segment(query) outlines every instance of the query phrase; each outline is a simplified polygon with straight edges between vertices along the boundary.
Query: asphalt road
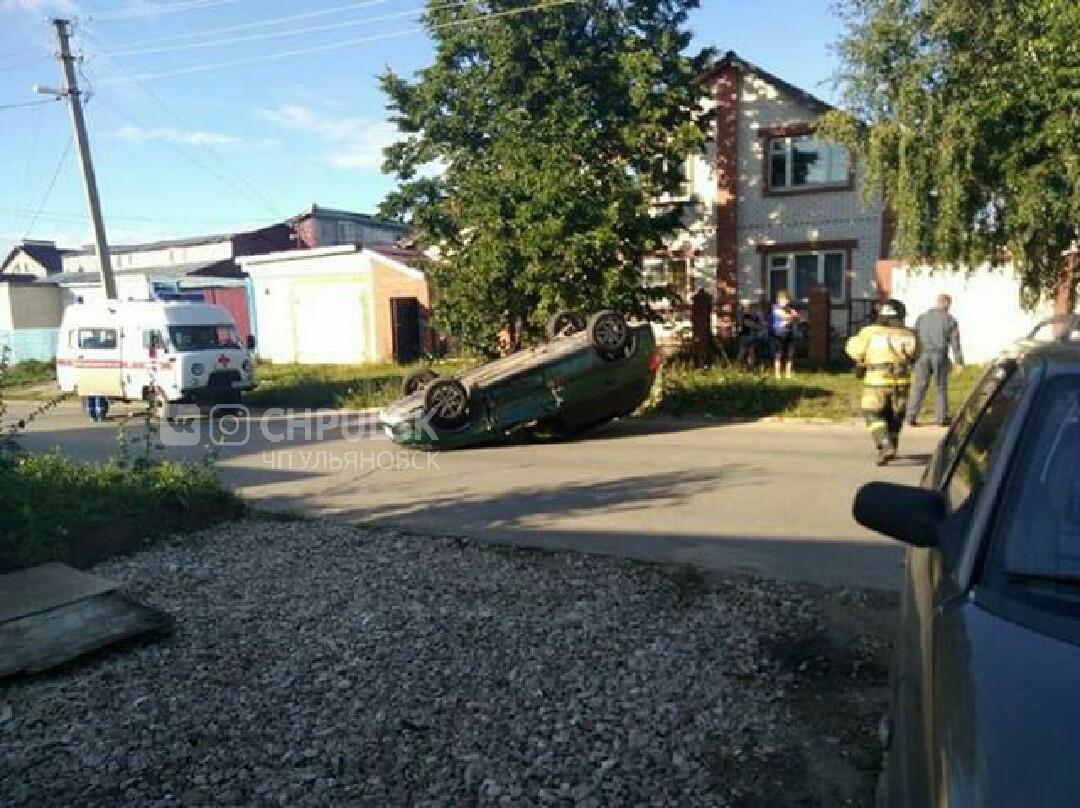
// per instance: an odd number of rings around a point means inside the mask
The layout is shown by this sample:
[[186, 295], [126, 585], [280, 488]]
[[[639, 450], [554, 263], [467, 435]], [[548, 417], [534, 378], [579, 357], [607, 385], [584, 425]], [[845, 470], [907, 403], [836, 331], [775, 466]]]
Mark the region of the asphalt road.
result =
[[[224, 478], [256, 507], [309, 512], [359, 522], [393, 524], [420, 536], [435, 533], [517, 544], [592, 552], [723, 569], [740, 568], [791, 580], [888, 588], [898, 585], [901, 556], [899, 547], [860, 528], [850, 517], [850, 503], [859, 485], [874, 478], [914, 483], [942, 431], [922, 428], [904, 435], [904, 459], [882, 470], [874, 467], [869, 439], [860, 427], [841, 425], [775, 424], [720, 425], [682, 420], [632, 420], [614, 423], [576, 442], [505, 446], [428, 454], [396, 447], [376, 431], [373, 414], [288, 416], [272, 415], [220, 422], [212, 438], [206, 419], [195, 424], [191, 433], [165, 433], [169, 444], [199, 440], [196, 446], [166, 448], [167, 456], [197, 458], [215, 441]], [[36, 452], [54, 448], [83, 459], [103, 460], [116, 451], [119, 416], [103, 424], [90, 424], [74, 406], [65, 405], [30, 425], [23, 444]], [[13, 403], [8, 416], [19, 418], [28, 407]], [[129, 438], [138, 435], [137, 419], [128, 426]]]

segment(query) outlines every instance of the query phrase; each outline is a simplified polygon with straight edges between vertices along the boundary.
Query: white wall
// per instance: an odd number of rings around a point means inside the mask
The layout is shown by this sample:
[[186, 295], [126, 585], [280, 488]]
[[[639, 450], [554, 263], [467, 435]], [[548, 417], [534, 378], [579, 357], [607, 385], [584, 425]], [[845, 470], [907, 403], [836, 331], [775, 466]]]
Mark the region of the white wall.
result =
[[[864, 206], [859, 191], [861, 176], [857, 176], [854, 190], [786, 196], [763, 194], [764, 163], [763, 139], [758, 136], [759, 128], [814, 121], [820, 113], [799, 99], [751, 73], [744, 73], [740, 85], [740, 116], [738, 122], [738, 276], [740, 297], [755, 297], [762, 286], [761, 258], [755, 247], [760, 244], [856, 239], [859, 245], [852, 253], [851, 296], [870, 297], [874, 294], [874, 268], [880, 252], [882, 206], [877, 199]], [[692, 194], [700, 203], [696, 212], [685, 219], [685, 228], [669, 246], [676, 249], [692, 248], [701, 252], [691, 272], [695, 289], [704, 288], [715, 296], [717, 257], [715, 207], [717, 198], [716, 153], [716, 125], [714, 121], [705, 153], [688, 158], [688, 172]], [[707, 110], [715, 108], [715, 99], [709, 96], [704, 105]]]
[[755, 297], [762, 286], [761, 258], [756, 249], [757, 244], [792, 243], [856, 239], [859, 243], [852, 256], [851, 297], [870, 297], [873, 293], [874, 266], [880, 252], [881, 204], [876, 201], [864, 206], [859, 191], [861, 177], [856, 176], [855, 189], [819, 193], [765, 196], [764, 191], [764, 148], [766, 139], [759, 136], [758, 130], [793, 123], [814, 121], [820, 114], [797, 98], [748, 71], [742, 75], [738, 128], [738, 189], [739, 293], [741, 297]]
[[[325, 254], [322, 249], [240, 257], [240, 263], [252, 278], [252, 289], [256, 309], [257, 349], [260, 358], [276, 363], [293, 363], [300, 360], [299, 349], [302, 335], [298, 334], [297, 305], [299, 297], [317, 293], [319, 288], [330, 289], [341, 288], [339, 284], [353, 284], [360, 288], [362, 298], [358, 298], [358, 316], [362, 317], [362, 352], [374, 351], [375, 344], [374, 322], [371, 313], [371, 265], [369, 253], [348, 251]], [[335, 340], [333, 323], [311, 324], [324, 339]], [[372, 357], [358, 356], [354, 361]]]
[[968, 363], [983, 363], [992, 359], [1010, 344], [1027, 335], [1038, 321], [1053, 314], [1053, 301], [1045, 300], [1033, 311], [1026, 311], [1020, 307], [1020, 283], [1012, 266], [992, 268], [986, 263], [969, 273], [964, 270], [898, 267], [892, 270], [892, 296], [904, 302], [908, 310], [908, 324], [912, 326], [919, 314], [935, 305], [938, 294], [950, 294], [953, 300], [952, 311], [960, 326], [961, 342]]
[[[118, 300], [150, 300], [151, 288], [146, 275], [139, 273], [115, 273]], [[100, 283], [95, 282], [91, 284], [69, 284], [64, 287], [64, 305], [74, 303], [79, 296], [85, 302], [105, 300], [104, 290]]]
[[[164, 247], [160, 249], [126, 251], [121, 247], [111, 251], [111, 262], [116, 274], [135, 270], [195, 263], [209, 263], [232, 258], [232, 244], [229, 239], [219, 242], [186, 246]], [[63, 268], [65, 272], [88, 271], [99, 271], [100, 264], [95, 253], [75, 255], [67, 255], [63, 257]]]
[[32, 275], [39, 278], [43, 278], [48, 274], [47, 269], [30, 256], [25, 253], [18, 253], [5, 271], [7, 274]]

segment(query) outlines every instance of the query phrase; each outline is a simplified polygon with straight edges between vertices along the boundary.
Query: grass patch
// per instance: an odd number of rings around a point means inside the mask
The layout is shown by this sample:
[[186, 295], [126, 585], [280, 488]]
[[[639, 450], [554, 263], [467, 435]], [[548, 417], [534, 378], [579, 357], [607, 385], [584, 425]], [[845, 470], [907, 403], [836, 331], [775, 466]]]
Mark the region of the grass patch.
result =
[[463, 361], [450, 361], [424, 365], [417, 364], [403, 366], [394, 364], [348, 365], [290, 365], [259, 364], [257, 370], [258, 387], [243, 398], [246, 405], [260, 407], [278, 407], [295, 409], [318, 408], [360, 409], [383, 406], [401, 395], [402, 382], [408, 374], [427, 367], [444, 376], [458, 372], [468, 365]]
[[0, 522], [0, 573], [51, 561], [61, 561], [84, 567], [112, 555], [134, 549], [145, 539], [180, 531], [197, 529], [238, 517], [245, 511], [241, 500], [221, 484], [212, 468], [202, 464], [165, 462], [132, 467], [116, 462], [98, 464], [77, 462], [55, 452], [42, 455], [21, 455], [0, 458], [0, 512], [6, 515]]
[[55, 368], [53, 363], [34, 360], [29, 360], [9, 365], [0, 374], [0, 387], [7, 389], [50, 383], [56, 381]]
[[[663, 394], [646, 412], [682, 416], [694, 415], [713, 417], [724, 420], [757, 419], [768, 417], [802, 418], [841, 421], [861, 417], [860, 400], [861, 382], [849, 371], [797, 371], [791, 380], [775, 380], [771, 374], [718, 366], [702, 369], [674, 365], [663, 368]], [[966, 367], [951, 376], [949, 387], [950, 413], [956, 413], [982, 369], [977, 367]], [[932, 392], [924, 404], [920, 420], [932, 420]]]

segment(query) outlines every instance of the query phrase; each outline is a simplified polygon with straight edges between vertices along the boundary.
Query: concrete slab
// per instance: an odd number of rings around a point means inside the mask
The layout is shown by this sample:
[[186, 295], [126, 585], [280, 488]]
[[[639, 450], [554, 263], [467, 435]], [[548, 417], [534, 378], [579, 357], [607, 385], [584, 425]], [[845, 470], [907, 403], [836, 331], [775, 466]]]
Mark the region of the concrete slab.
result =
[[70, 604], [119, 589], [118, 584], [60, 563], [50, 563], [36, 567], [0, 576], [0, 624]]
[[159, 635], [168, 632], [172, 626], [172, 618], [162, 611], [145, 606], [117, 593], [108, 592], [0, 624], [0, 680], [12, 676], [43, 672], [109, 646], [136, 638]]

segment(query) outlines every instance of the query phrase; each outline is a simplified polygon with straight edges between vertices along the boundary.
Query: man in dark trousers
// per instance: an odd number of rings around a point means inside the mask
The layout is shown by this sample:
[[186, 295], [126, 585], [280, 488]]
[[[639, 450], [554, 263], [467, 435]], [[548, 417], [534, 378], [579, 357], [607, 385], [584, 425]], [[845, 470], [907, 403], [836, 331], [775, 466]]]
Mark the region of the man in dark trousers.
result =
[[918, 317], [915, 326], [920, 345], [920, 355], [915, 365], [913, 385], [906, 412], [906, 421], [911, 426], [917, 425], [917, 418], [925, 398], [930, 377], [935, 380], [935, 420], [941, 427], [949, 423], [947, 399], [948, 391], [948, 375], [951, 367], [950, 351], [958, 369], [964, 365], [957, 320], [950, 314], [951, 296], [942, 293], [938, 297], [936, 307], [929, 309]]

